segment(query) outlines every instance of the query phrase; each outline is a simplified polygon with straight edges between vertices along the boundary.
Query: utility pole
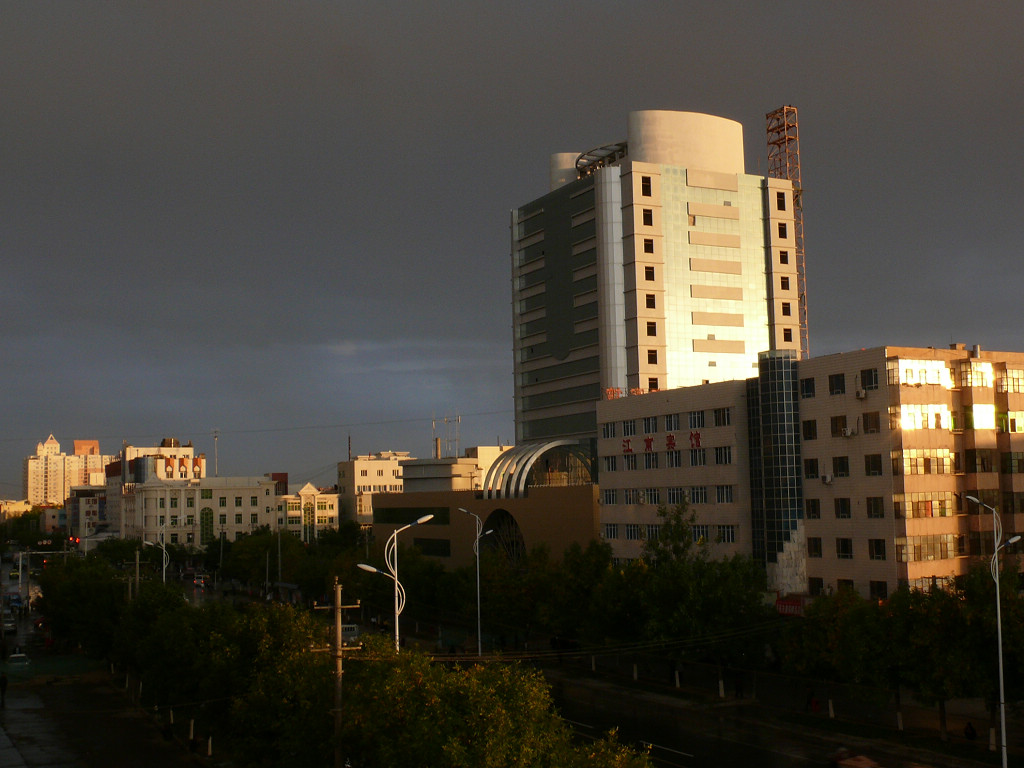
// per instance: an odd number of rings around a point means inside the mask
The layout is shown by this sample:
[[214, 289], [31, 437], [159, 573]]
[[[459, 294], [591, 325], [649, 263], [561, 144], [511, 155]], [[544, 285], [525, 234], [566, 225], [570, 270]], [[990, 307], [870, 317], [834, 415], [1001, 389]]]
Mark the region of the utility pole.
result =
[[343, 657], [346, 650], [361, 650], [362, 643], [346, 647], [343, 641], [343, 610], [360, 608], [360, 603], [358, 599], [354, 605], [342, 605], [341, 600], [342, 586], [335, 576], [334, 583], [334, 615], [335, 619], [334, 652], [336, 665], [335, 676], [334, 721], [335, 763], [335, 768], [345, 768], [346, 761], [341, 744], [341, 737], [343, 721], [342, 712], [342, 699]]

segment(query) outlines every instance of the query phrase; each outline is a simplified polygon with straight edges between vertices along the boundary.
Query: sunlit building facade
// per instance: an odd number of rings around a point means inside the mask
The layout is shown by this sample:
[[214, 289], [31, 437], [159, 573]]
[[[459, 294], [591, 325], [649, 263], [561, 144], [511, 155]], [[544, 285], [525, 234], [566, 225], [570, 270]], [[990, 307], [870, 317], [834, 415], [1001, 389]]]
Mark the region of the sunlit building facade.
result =
[[847, 587], [882, 600], [902, 583], [926, 588], [966, 572], [972, 559], [992, 554], [993, 514], [966, 499], [969, 495], [1000, 511], [1005, 539], [1024, 528], [1024, 353], [986, 352], [953, 344], [950, 349], [882, 347], [803, 360], [781, 353], [763, 354], [758, 375], [743, 382], [728, 382], [605, 400], [598, 405], [602, 533], [620, 559], [638, 557], [645, 538], [657, 535], [657, 507], [685, 500], [697, 514], [697, 538], [706, 538], [716, 554], [748, 553], [765, 563], [772, 586], [781, 592], [819, 593]]
[[403, 483], [402, 462], [412, 458], [407, 451], [382, 451], [375, 454], [362, 455], [337, 463], [338, 499], [340, 520], [354, 521], [365, 527], [372, 525], [373, 519], [373, 494], [399, 493], [403, 492]]
[[644, 111], [630, 113], [626, 141], [585, 152], [553, 155], [549, 193], [511, 213], [516, 435], [517, 443], [559, 438], [596, 439], [596, 403], [609, 393], [624, 394], [662, 390], [751, 377], [757, 370], [758, 353], [767, 350], [799, 350], [797, 271], [794, 257], [794, 201], [791, 181], [746, 174], [741, 124], [725, 118], [686, 112]]
[[101, 454], [97, 440], [74, 440], [72, 455], [61, 452], [60, 444], [51, 433], [46, 441], [37, 444], [35, 456], [26, 457], [23, 464], [23, 482], [25, 499], [35, 505], [63, 505], [69, 495], [72, 486], [85, 485], [103, 486], [105, 481], [104, 467], [116, 457]]

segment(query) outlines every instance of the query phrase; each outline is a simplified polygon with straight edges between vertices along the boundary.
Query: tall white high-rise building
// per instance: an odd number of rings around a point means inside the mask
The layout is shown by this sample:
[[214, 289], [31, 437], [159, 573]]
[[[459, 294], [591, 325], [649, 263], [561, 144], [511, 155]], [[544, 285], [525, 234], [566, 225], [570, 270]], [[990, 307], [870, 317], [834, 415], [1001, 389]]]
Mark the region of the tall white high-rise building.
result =
[[757, 372], [758, 353], [768, 350], [801, 350], [794, 188], [790, 180], [752, 175], [745, 172], [742, 126], [733, 120], [703, 114], [665, 111], [630, 112], [626, 140], [592, 150], [552, 155], [550, 192], [512, 212], [512, 250], [516, 437], [518, 443], [567, 438], [596, 439], [596, 403], [606, 397], [748, 378]]
[[25, 499], [34, 504], [44, 505], [48, 504], [63, 505], [69, 495], [71, 486], [95, 485], [100, 487], [105, 483], [104, 468], [114, 457], [101, 454], [97, 440], [74, 440], [74, 454], [69, 455], [62, 452], [59, 443], [51, 433], [46, 441], [37, 444], [36, 454], [25, 458], [23, 466], [23, 480]]

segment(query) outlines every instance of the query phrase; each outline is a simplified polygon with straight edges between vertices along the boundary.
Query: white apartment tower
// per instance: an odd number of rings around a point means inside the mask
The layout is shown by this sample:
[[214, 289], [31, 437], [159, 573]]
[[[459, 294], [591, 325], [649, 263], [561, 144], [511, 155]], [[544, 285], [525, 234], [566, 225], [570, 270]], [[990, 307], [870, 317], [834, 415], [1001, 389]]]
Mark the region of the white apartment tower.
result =
[[552, 155], [550, 192], [511, 212], [516, 430], [517, 443], [563, 438], [597, 439], [596, 402], [605, 397], [748, 378], [756, 374], [759, 352], [770, 350], [802, 351], [792, 181], [746, 174], [741, 124], [728, 119], [697, 113], [640, 110], [629, 114], [626, 141], [584, 152]]

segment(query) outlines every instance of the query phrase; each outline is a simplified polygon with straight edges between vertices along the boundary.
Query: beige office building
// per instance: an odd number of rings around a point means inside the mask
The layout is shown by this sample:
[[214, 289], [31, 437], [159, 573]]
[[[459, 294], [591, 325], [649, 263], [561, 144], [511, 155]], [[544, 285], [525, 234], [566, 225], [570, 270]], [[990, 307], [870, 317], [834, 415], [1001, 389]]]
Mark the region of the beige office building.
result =
[[[1024, 354], [952, 347], [948, 349], [881, 347], [799, 361], [780, 353], [765, 353], [758, 378], [606, 400], [598, 405], [602, 532], [620, 558], [636, 557], [645, 537], [657, 534], [657, 506], [685, 499], [696, 512], [699, 531], [721, 555], [746, 551], [765, 563], [772, 585], [781, 592], [816, 593], [846, 587], [883, 599], [901, 583], [925, 588], [965, 572], [973, 558], [991, 555], [993, 544], [992, 506], [1000, 511], [1006, 539], [1024, 526]], [[989, 509], [970, 502], [967, 496], [979, 498]]]

